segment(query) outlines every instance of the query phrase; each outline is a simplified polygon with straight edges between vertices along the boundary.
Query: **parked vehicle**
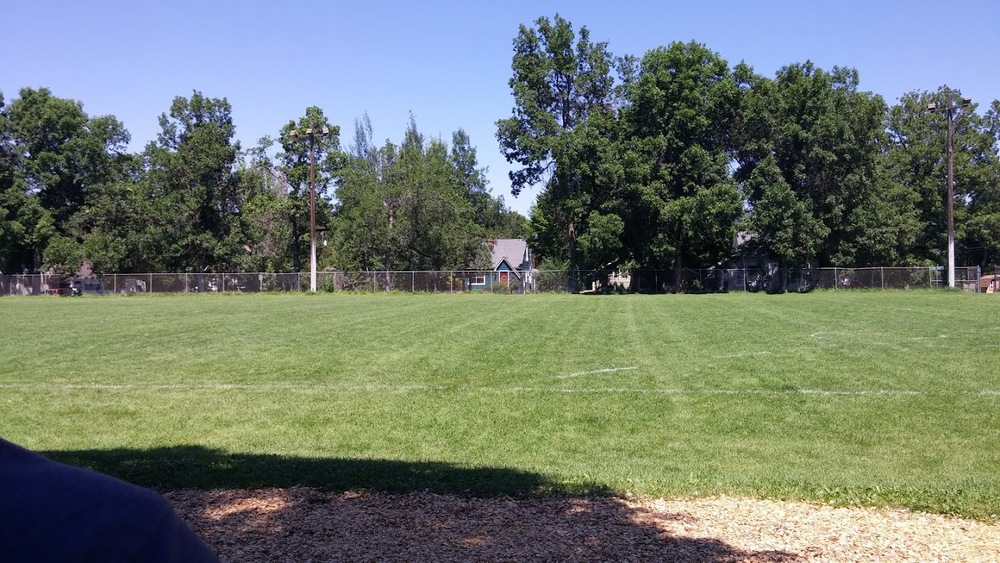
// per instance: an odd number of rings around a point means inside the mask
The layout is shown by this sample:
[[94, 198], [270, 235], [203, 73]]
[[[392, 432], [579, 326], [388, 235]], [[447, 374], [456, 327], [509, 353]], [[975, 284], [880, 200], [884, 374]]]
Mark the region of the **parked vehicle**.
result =
[[72, 295], [72, 290], [71, 279], [67, 276], [59, 274], [55, 274], [48, 277], [42, 287], [43, 292], [53, 295]]
[[77, 295], [94, 294], [101, 295], [109, 293], [101, 280], [94, 278], [76, 278], [71, 281], [72, 295]]

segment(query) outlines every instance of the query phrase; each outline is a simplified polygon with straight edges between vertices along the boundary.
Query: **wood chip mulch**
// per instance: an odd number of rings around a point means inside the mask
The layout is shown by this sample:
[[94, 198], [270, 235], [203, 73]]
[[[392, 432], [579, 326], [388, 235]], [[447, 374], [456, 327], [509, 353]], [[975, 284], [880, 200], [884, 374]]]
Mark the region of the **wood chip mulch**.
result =
[[851, 509], [793, 502], [777, 502], [725, 497], [692, 500], [626, 499], [613, 497], [501, 498], [479, 499], [437, 494], [327, 493], [304, 487], [286, 489], [187, 491], [166, 493], [168, 499], [223, 561], [395, 561], [418, 562], [472, 561], [680, 561], [703, 562], [870, 561], [1000, 561], [1000, 526], [948, 517], [897, 510]]

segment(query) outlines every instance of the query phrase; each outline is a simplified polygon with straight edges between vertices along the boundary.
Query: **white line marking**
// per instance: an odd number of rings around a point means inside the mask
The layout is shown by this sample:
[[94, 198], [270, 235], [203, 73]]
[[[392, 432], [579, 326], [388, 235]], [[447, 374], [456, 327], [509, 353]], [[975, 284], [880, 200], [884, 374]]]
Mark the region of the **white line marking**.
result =
[[566, 375], [562, 375], [554, 376], [558, 379], [563, 379], [588, 375], [597, 374], [618, 372], [620, 371], [637, 370], [638, 366], [633, 366], [629, 367], [625, 367], [609, 368], [587, 371], [576, 372]]
[[772, 353], [768, 351], [762, 351], [758, 352], [743, 352], [721, 356], [721, 358], [727, 358], [725, 359], [734, 358], [738, 358], [756, 356], [770, 355]]
[[11, 384], [0, 384], [0, 389], [52, 389], [77, 390], [214, 390], [298, 390], [388, 392], [424, 391], [433, 390], [446, 390], [458, 387], [453, 386], [439, 385], [435, 386], [425, 385], [357, 385], [295, 384], [262, 383], [258, 384], [223, 384], [215, 383], [193, 384], [81, 384], [31, 383], [13, 383]]
[[[403, 392], [462, 391], [504, 393], [621, 394], [655, 394], [685, 396], [712, 395], [791, 396], [797, 395], [854, 397], [871, 396], [929, 396], [973, 396], [993, 398], [1000, 398], [1000, 390], [938, 392], [898, 389], [858, 390], [808, 389], [769, 390], [765, 389], [698, 389], [619, 387], [585, 388], [553, 387], [475, 387], [467, 385], [388, 385], [270, 384], [68, 384], [43, 383], [0, 383], [0, 389], [49, 389], [110, 391], [119, 390], [231, 390], [256, 391], [284, 390], [306, 392]], [[615, 368], [619, 370], [638, 368]]]
[[779, 396], [808, 395], [817, 396], [965, 396], [1000, 397], [1000, 391], [938, 392], [928, 392], [913, 390], [839, 390], [809, 389], [775, 390], [755, 389], [688, 389], [666, 388], [555, 388], [533, 387], [515, 387], [510, 389], [496, 388], [484, 388], [483, 391], [492, 391], [501, 392], [506, 391], [540, 393], [544, 392], [594, 394], [602, 393], [615, 394], [652, 394], [675, 395], [732, 395]]

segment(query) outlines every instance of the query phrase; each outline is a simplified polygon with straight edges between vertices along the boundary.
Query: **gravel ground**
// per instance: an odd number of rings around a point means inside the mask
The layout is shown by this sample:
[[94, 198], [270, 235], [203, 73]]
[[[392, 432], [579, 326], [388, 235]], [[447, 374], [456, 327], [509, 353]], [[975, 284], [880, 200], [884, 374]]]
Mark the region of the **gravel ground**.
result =
[[427, 493], [389, 494], [326, 493], [305, 487], [288, 489], [180, 491], [165, 495], [224, 561], [493, 561], [707, 561], [711, 562], [844, 561], [1000, 561], [1000, 526], [934, 515], [895, 510], [837, 508], [805, 503], [763, 501], [726, 497], [691, 500], [627, 499], [610, 497], [526, 499], [476, 499]]

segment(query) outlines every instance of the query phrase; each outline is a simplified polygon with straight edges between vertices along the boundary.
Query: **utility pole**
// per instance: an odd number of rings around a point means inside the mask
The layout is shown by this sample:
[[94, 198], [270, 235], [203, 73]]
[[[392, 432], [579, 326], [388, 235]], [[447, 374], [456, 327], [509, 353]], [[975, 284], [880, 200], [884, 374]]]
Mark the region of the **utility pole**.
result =
[[968, 97], [957, 99], [950, 93], [944, 106], [939, 108], [935, 102], [928, 103], [927, 108], [928, 112], [941, 112], [946, 116], [947, 124], [947, 224], [948, 284], [950, 288], [955, 288], [955, 245], [954, 222], [954, 156], [953, 152], [954, 121], [957, 110], [970, 104], [972, 99]]
[[[317, 249], [316, 224], [315, 161], [315, 133], [314, 128], [310, 126], [304, 132], [309, 139], [310, 145], [309, 151], [310, 155], [310, 245], [311, 249], [310, 262], [310, 291], [314, 293], [317, 291]], [[329, 128], [324, 126], [321, 133], [323, 139], [329, 135]], [[294, 137], [298, 136], [298, 130], [292, 130], [290, 134]]]

